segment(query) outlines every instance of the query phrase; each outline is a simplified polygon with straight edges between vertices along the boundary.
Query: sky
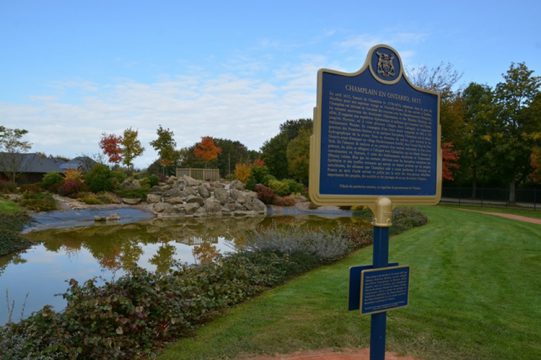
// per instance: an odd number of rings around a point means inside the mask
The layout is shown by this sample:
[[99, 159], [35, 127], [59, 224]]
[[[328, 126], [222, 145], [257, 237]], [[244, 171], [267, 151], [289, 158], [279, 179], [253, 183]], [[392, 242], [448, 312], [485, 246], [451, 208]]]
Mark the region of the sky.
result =
[[537, 75], [541, 75], [541, 1], [389, 1], [301, 1], [289, 0], [259, 1], [69, 0], [0, 0], [0, 125], [29, 130], [26, 139], [32, 143], [32, 151], [69, 157], [100, 154], [99, 139], [103, 133], [121, 134], [125, 128], [137, 129], [146, 152], [134, 162], [137, 167], [146, 167], [158, 157], [148, 142], [155, 139], [158, 125], [173, 130], [178, 147], [190, 146], [205, 136], [238, 140], [254, 151], [279, 132], [279, 125], [289, 119], [310, 118], [316, 103], [317, 69], [325, 68], [354, 73], [363, 65], [368, 51], [374, 44], [388, 44], [398, 51], [406, 69], [450, 63], [462, 75], [458, 87], [474, 82], [495, 86], [512, 63], [523, 62]]

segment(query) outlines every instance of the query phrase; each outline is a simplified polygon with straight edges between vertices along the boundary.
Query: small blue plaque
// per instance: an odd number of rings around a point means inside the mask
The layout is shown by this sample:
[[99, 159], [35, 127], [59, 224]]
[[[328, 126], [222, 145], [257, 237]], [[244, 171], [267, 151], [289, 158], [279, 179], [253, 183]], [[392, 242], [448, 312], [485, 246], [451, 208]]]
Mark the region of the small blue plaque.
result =
[[[355, 310], [359, 310], [360, 306], [360, 293], [361, 277], [361, 273], [363, 270], [372, 269], [374, 265], [362, 265], [358, 266], [354, 266], [350, 268], [349, 277], [349, 286], [348, 309], [350, 311]], [[389, 263], [388, 266], [398, 266], [398, 263]]]
[[407, 306], [408, 304], [409, 278], [409, 266], [395, 266], [375, 269], [366, 269], [361, 272], [361, 292], [360, 294], [361, 302], [360, 306], [361, 314], [370, 314], [383, 312]]

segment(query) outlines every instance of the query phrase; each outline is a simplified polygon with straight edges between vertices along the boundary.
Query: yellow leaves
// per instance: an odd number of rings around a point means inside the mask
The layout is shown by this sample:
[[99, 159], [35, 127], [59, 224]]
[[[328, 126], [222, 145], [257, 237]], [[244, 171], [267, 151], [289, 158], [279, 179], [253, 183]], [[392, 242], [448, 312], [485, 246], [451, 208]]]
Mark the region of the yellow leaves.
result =
[[251, 170], [252, 166], [250, 164], [244, 163], [237, 163], [235, 166], [235, 178], [240, 181], [246, 184], [247, 181], [251, 174]]

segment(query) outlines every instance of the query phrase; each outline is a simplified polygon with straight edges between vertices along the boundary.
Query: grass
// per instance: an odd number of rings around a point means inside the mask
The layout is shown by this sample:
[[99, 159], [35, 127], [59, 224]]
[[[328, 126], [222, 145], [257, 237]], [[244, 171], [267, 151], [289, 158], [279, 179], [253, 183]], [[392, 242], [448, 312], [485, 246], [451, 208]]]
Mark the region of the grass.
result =
[[19, 205], [11, 201], [0, 197], [0, 215], [5, 214], [13, 214], [22, 212], [23, 210]]
[[[410, 307], [388, 313], [387, 345], [390, 350], [413, 355], [421, 359], [541, 359], [541, 296], [541, 226], [443, 207], [428, 207], [422, 209], [429, 217], [429, 224], [391, 238], [391, 260], [411, 265]], [[372, 247], [358, 251], [339, 263], [320, 268], [304, 275], [251, 301], [236, 307], [220, 318], [198, 329], [194, 337], [180, 340], [161, 353], [158, 359], [231, 359], [248, 354], [262, 354], [285, 353], [305, 349], [366, 347], [369, 343], [369, 317], [360, 317], [357, 312], [347, 312], [347, 296], [348, 268], [354, 265], [371, 263]]]
[[535, 218], [541, 218], [541, 204], [536, 210], [516, 207], [492, 207], [469, 205], [460, 205], [460, 206], [452, 204], [446, 204], [441, 206], [443, 206], [452, 208], [457, 209], [461, 209], [477, 211], [505, 213], [518, 215]]

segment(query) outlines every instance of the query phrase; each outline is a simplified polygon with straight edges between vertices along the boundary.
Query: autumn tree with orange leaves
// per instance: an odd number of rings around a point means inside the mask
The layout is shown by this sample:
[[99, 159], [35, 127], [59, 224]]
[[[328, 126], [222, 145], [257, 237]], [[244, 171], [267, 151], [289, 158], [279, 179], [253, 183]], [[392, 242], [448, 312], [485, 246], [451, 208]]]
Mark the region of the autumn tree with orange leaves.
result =
[[122, 148], [121, 150], [122, 137], [114, 134], [107, 134], [103, 133], [99, 144], [104, 154], [108, 157], [108, 161], [113, 164], [119, 164], [122, 160]]
[[442, 176], [443, 180], [451, 181], [455, 180], [453, 175], [454, 171], [460, 169], [460, 164], [458, 163], [459, 157], [458, 153], [454, 149], [452, 142], [447, 142], [442, 144]]
[[196, 157], [205, 161], [205, 168], [208, 162], [213, 160], [217, 158], [222, 151], [220, 147], [215, 144], [213, 138], [209, 136], [204, 136], [206, 137], [202, 137], [201, 142], [197, 143], [194, 150], [194, 154]]

